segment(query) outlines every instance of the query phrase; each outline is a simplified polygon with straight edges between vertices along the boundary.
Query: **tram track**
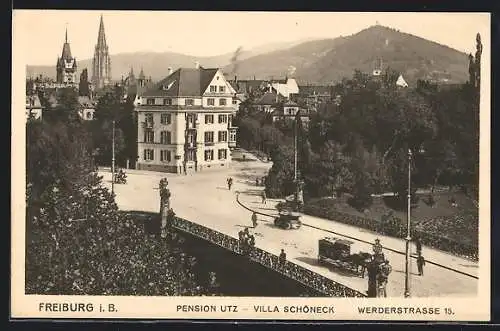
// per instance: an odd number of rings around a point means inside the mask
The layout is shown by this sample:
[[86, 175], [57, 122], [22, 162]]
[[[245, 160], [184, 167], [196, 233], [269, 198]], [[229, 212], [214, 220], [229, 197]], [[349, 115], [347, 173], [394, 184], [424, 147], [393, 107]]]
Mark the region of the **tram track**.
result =
[[[359, 242], [367, 244], [374, 244], [365, 240], [337, 232], [302, 222], [302, 226], [304, 226], [336, 235]], [[432, 265], [451, 271], [458, 273], [471, 278], [479, 279], [479, 277], [457, 269], [453, 268], [431, 260], [426, 259], [425, 262]], [[276, 214], [274, 215], [260, 212], [252, 209], [246, 206], [240, 201], [239, 196], [240, 192], [237, 192], [236, 199], [237, 203], [243, 208], [253, 213], [264, 216], [269, 217], [274, 219], [278, 215]], [[405, 255], [406, 253], [386, 246], [382, 246], [385, 250], [393, 252], [401, 255]], [[416, 260], [417, 256], [412, 254], [411, 257]]]

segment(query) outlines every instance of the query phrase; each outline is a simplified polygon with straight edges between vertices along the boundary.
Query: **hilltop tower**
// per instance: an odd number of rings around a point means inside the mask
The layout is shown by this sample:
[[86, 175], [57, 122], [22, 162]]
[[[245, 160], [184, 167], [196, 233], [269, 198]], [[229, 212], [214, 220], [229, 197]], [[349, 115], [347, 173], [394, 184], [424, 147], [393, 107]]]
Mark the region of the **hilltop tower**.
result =
[[95, 47], [93, 62], [92, 80], [92, 84], [97, 88], [101, 88], [111, 83], [111, 61], [108, 46], [106, 42], [105, 32], [102, 14], [100, 18], [100, 23], [97, 43]]
[[57, 74], [56, 81], [59, 84], [67, 84], [71, 85], [76, 83], [76, 75], [77, 67], [76, 58], [72, 57], [70, 46], [68, 39], [68, 35], [66, 27], [65, 37], [65, 41], [63, 45], [63, 48], [61, 57], [57, 59], [56, 70]]

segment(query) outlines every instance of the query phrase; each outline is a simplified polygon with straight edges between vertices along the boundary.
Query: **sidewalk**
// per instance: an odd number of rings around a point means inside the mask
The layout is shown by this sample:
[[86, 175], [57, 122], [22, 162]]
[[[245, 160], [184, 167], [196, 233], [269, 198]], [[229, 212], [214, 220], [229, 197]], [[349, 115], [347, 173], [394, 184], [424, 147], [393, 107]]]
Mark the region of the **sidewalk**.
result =
[[[320, 218], [308, 215], [302, 214], [302, 223], [327, 231], [331, 231], [361, 240], [366, 242], [373, 243], [377, 237], [381, 240], [381, 244], [385, 247], [399, 252], [404, 255], [407, 243], [403, 239], [382, 235], [365, 229], [330, 220]], [[422, 254], [427, 261], [442, 265], [477, 277], [479, 268], [478, 263], [470, 260], [453, 255], [449, 253], [426, 246], [422, 246]], [[263, 205], [255, 207], [257, 205], [246, 206], [253, 210], [264, 214], [277, 215], [278, 213], [275, 207], [276, 203], [267, 203], [265, 207]], [[259, 201], [256, 199], [252, 199], [242, 193], [239, 200], [245, 205], [245, 200], [249, 202]], [[412, 255], [416, 255], [415, 247], [412, 243], [411, 248]]]

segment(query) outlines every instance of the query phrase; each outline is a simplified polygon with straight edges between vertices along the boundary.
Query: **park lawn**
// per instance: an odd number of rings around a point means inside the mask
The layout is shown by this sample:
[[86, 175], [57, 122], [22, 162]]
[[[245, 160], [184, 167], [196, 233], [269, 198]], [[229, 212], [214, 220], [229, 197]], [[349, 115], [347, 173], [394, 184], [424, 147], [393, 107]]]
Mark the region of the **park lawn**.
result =
[[[439, 237], [445, 238], [471, 245], [477, 244], [478, 236], [478, 209], [470, 199], [461, 192], [440, 192], [435, 194], [435, 203], [432, 207], [426, 204], [427, 194], [419, 194], [420, 198], [415, 208], [411, 209], [412, 223], [417, 230]], [[322, 210], [322, 215], [312, 215], [315, 216], [322, 216], [330, 210], [344, 214], [373, 220], [373, 222], [380, 222], [384, 215], [388, 215], [391, 211], [394, 217], [400, 220], [402, 233], [406, 227], [407, 210], [396, 210], [389, 207], [386, 202], [388, 198], [378, 197], [374, 197], [372, 206], [364, 212], [356, 210], [348, 204], [349, 194], [337, 199], [332, 198], [312, 199], [306, 203], [306, 213], [314, 214], [313, 210]], [[449, 201], [452, 196], [457, 203], [458, 207], [453, 207]]]

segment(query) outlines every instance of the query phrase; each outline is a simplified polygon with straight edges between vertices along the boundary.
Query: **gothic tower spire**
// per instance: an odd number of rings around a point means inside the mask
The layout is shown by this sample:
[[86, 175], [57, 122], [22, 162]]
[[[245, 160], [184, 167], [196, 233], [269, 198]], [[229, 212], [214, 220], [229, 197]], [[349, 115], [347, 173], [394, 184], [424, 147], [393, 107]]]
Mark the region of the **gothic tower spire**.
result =
[[108, 46], [106, 42], [105, 32], [104, 25], [103, 16], [101, 13], [100, 19], [97, 42], [95, 49], [93, 61], [93, 65], [92, 82], [96, 88], [101, 88], [111, 83], [111, 63]]
[[72, 56], [70, 46], [68, 39], [67, 27], [66, 25], [65, 34], [65, 40], [63, 46], [61, 57], [58, 58], [56, 68], [57, 77], [56, 79], [57, 83], [62, 84], [76, 84], [76, 68], [77, 70], [76, 58]]

